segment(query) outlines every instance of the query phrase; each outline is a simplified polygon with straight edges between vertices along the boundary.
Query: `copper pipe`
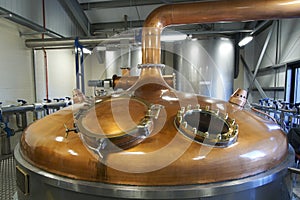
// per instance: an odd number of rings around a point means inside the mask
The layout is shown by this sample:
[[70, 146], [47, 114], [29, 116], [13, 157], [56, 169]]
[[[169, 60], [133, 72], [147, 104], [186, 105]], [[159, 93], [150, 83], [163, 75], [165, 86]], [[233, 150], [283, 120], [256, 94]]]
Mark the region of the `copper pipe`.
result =
[[130, 68], [121, 68], [121, 72], [122, 76], [130, 76]]
[[251, 107], [251, 110], [266, 117], [276, 123], [277, 123], [276, 119], [271, 116], [268, 114], [264, 112], [253, 107]]
[[144, 64], [152, 63], [155, 64], [160, 64], [161, 51], [160, 42], [160, 35], [163, 28], [169, 25], [200, 23], [224, 22], [241, 21], [258, 20], [271, 19], [300, 17], [300, 1], [290, 0], [253, 0], [249, 1], [241, 0], [224, 0], [222, 1], [213, 1], [192, 3], [176, 4], [172, 4], [161, 6], [150, 13], [145, 22], [143, 31], [142, 62]]

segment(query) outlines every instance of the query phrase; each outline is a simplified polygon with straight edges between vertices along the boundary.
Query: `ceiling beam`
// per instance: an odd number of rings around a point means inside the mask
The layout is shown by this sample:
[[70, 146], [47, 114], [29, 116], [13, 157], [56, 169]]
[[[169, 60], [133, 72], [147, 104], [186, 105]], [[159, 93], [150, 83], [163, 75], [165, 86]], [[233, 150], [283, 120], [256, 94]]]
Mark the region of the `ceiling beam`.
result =
[[[3, 17], [13, 22], [28, 28], [41, 34], [44, 34], [50, 36], [48, 37], [60, 38], [64, 38], [64, 36], [60, 34], [49, 29], [45, 28], [41, 25], [27, 19], [17, 14], [11, 12], [1, 7], [0, 8], [0, 13], [1, 17]], [[20, 34], [21, 36], [21, 33]]]
[[90, 26], [89, 22], [85, 14], [81, 8], [80, 5], [77, 0], [58, 0], [62, 6], [71, 18], [72, 19], [74, 19], [80, 26], [86, 35], [89, 36], [90, 34], [89, 28]]
[[[84, 10], [100, 9], [107, 8], [113, 8], [137, 6], [149, 5], [160, 4], [167, 4], [189, 2], [189, 1], [185, 0], [112, 0], [114, 1], [95, 2], [85, 3], [81, 3], [80, 5], [83, 11]], [[194, 1], [190, 1], [191, 2], [196, 2]]]
[[[207, 26], [203, 26], [202, 24], [194, 24], [189, 26], [185, 25], [177, 26], [170, 27], [172, 30], [181, 32], [187, 34], [191, 34], [195, 37], [209, 35], [220, 35], [224, 36], [225, 35], [230, 36], [234, 35], [238, 33], [243, 33], [245, 34], [253, 32], [253, 29], [242, 29], [242, 25], [234, 27], [219, 27], [215, 25], [217, 24], [204, 24]], [[91, 24], [91, 33], [94, 35], [103, 35], [107, 34], [109, 35], [118, 33], [125, 30], [135, 28], [139, 28], [143, 27], [143, 20], [138, 20], [140, 21], [128, 21], [127, 23], [124, 22], [102, 23]], [[129, 26], [127, 28], [126, 24]]]
[[124, 22], [126, 21], [120, 22], [115, 22], [105, 23], [101, 23], [91, 24], [91, 33], [94, 33], [98, 31], [113, 30], [117, 30], [123, 29], [124, 31], [129, 28], [138, 28], [143, 26], [144, 21], [143, 20], [139, 20], [137, 21], [130, 21]]

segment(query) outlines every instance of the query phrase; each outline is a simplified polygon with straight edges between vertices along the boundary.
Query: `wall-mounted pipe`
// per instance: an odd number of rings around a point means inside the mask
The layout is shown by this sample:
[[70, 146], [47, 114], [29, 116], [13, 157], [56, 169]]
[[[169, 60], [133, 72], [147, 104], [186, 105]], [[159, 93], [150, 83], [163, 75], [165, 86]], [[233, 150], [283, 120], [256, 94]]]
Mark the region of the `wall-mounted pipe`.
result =
[[[75, 48], [74, 44], [75, 38], [61, 38], [63, 39], [55, 38], [46, 38], [44, 39], [29, 39], [25, 40], [25, 43], [26, 47], [35, 49], [44, 48], [48, 49], [55, 48]], [[96, 46], [104, 43], [109, 42], [109, 44], [116, 43], [120, 43], [120, 41], [125, 40], [129, 40], [130, 44], [136, 42], [134, 37], [123, 37], [121, 38], [80, 38], [78, 39], [79, 43], [83, 45], [84, 46]]]
[[194, 3], [172, 4], [161, 6], [150, 13], [145, 22], [143, 31], [142, 48], [142, 60], [143, 64], [151, 63], [154, 64], [160, 64], [161, 51], [160, 42], [160, 35], [163, 28], [170, 25], [190, 24], [197, 23], [209, 23], [227, 21], [225, 22], [238, 21], [259, 20], [268, 19], [291, 18], [300, 16], [300, 1], [290, 0], [253, 0], [249, 1], [241, 0], [225, 0], [221, 1], [207, 1]]

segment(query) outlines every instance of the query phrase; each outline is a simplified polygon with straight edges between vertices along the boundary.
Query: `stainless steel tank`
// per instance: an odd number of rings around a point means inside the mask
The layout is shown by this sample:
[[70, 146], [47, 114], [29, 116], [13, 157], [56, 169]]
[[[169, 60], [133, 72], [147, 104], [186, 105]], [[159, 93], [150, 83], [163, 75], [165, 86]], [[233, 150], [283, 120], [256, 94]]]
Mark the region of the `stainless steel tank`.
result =
[[[167, 58], [163, 57], [163, 62], [166, 63], [165, 74], [175, 74], [175, 79], [176, 81], [173, 86], [177, 90], [184, 92], [199, 94], [219, 99], [228, 100], [233, 91], [234, 55], [234, 41], [227, 38], [212, 38], [204, 40], [192, 39], [187, 39], [170, 43], [163, 45], [162, 50], [170, 56]], [[121, 68], [126, 67], [130, 68], [130, 76], [139, 76], [140, 71], [137, 67], [142, 58], [142, 51], [141, 47], [129, 44], [125, 47], [122, 48], [107, 48], [106, 54], [106, 78], [110, 78], [121, 73]], [[131, 32], [137, 32], [136, 30]]]
[[228, 100], [233, 91], [234, 59], [234, 41], [227, 38], [220, 38], [218, 39], [212, 38], [205, 40], [199, 40], [191, 39], [175, 43], [174, 48], [174, 61], [173, 66], [176, 72], [177, 81], [176, 82], [176, 89], [186, 92], [191, 92], [219, 99]]
[[[140, 72], [140, 70], [136, 67], [140, 62], [141, 64], [142, 56], [142, 51], [141, 46], [131, 41], [125, 39], [121, 39], [119, 43], [120, 44], [115, 44], [112, 46], [106, 43], [107, 44], [101, 44], [99, 45], [105, 46], [106, 51], [105, 52], [105, 69], [106, 67], [105, 74], [106, 78], [111, 78], [115, 75], [120, 75], [121, 73], [121, 69], [124, 68], [130, 68], [130, 75], [133, 76], [138, 76]], [[122, 33], [121, 36], [126, 35], [130, 33], [131, 37], [137, 37], [137, 33], [138, 35], [140, 33], [137, 31], [141, 29], [134, 29], [136, 30], [132, 30]], [[118, 38], [118, 35], [114, 37]]]

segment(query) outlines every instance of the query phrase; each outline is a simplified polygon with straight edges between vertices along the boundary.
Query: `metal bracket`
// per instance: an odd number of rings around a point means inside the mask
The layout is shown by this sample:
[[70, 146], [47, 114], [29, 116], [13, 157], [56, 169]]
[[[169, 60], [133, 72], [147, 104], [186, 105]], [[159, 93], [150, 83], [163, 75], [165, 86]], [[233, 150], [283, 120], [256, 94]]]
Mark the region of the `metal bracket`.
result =
[[65, 132], [65, 138], [67, 138], [69, 134], [69, 132], [71, 132], [78, 133], [78, 129], [74, 123], [74, 127], [70, 129], [68, 128], [66, 124], [64, 124], [66, 134]]
[[158, 119], [159, 114], [162, 108], [163, 108], [165, 107], [159, 104], [153, 104], [148, 111], [147, 115], [146, 116], [151, 118]]

